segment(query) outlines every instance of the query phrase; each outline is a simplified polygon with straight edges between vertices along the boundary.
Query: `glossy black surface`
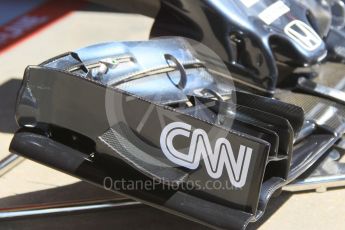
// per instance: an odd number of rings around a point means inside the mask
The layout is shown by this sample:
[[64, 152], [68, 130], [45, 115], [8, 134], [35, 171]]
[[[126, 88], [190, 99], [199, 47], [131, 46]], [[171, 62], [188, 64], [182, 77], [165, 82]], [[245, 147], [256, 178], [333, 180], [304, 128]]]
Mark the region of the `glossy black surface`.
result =
[[[18, 96], [16, 116], [22, 130], [16, 134], [11, 147], [12, 151], [101, 186], [104, 178], [109, 176], [116, 180], [122, 178], [157, 182], [157, 190], [135, 189], [130, 191], [122, 190], [116, 191], [153, 206], [213, 227], [242, 229], [251, 221], [255, 221], [262, 216], [271, 196], [283, 186], [300, 175], [313, 165], [345, 132], [345, 110], [343, 106], [325, 99], [286, 91], [278, 91], [273, 99], [244, 92], [236, 92], [228, 80], [209, 71], [185, 40], [171, 38], [144, 42], [106, 43], [84, 48], [75, 52], [62, 54], [37, 66], [28, 67]], [[190, 181], [198, 181], [204, 184], [215, 179], [208, 174], [204, 159], [195, 170], [171, 162], [163, 153], [160, 137], [165, 126], [174, 121], [185, 122], [195, 129], [205, 130], [213, 147], [220, 137], [229, 140], [237, 158], [240, 146], [249, 146], [253, 151], [246, 183], [239, 189], [203, 189], [195, 186], [189, 191], [182, 187]], [[178, 138], [174, 143], [182, 154], [187, 156], [190, 142], [189, 138]], [[226, 183], [230, 179], [225, 172], [217, 180]], [[174, 56], [166, 61], [167, 54]]]
[[[315, 38], [320, 40], [318, 45], [309, 49], [285, 33], [289, 23], [298, 21], [312, 29], [311, 20], [307, 15], [307, 9], [297, 2], [284, 0], [280, 1], [266, 0], [258, 1], [246, 6], [245, 1], [213, 0], [174, 0], [172, 1], [162, 1], [161, 9], [157, 16], [151, 32], [151, 36], [177, 35], [194, 39], [201, 42], [209, 47], [220, 56], [223, 61], [227, 64], [236, 82], [270, 92], [274, 91], [276, 84], [289, 75], [294, 67], [307, 65], [319, 62], [326, 56], [326, 48], [320, 38]], [[260, 14], [274, 4], [279, 5], [276, 10], [269, 10], [265, 16]], [[280, 71], [277, 66], [284, 62]], [[302, 37], [306, 35], [302, 33]]]
[[345, 36], [345, 5], [343, 0], [326, 0], [328, 1], [316, 0], [309, 1], [307, 0], [296, 0], [305, 6], [313, 17], [315, 19], [316, 25], [315, 27], [317, 31], [324, 40], [328, 50], [328, 54], [327, 59], [332, 61], [343, 62], [345, 61], [345, 44], [344, 40]]

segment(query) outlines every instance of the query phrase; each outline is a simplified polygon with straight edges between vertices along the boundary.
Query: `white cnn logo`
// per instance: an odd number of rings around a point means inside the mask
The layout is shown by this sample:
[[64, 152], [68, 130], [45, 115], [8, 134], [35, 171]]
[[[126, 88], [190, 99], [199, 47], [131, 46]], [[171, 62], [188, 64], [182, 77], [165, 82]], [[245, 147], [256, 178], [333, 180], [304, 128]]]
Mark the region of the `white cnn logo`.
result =
[[[201, 157], [203, 157], [207, 172], [211, 178], [217, 179], [221, 177], [223, 172], [224, 167], [225, 167], [232, 185], [239, 188], [244, 186], [245, 184], [249, 168], [252, 152], [252, 148], [241, 145], [236, 161], [231, 145], [227, 139], [223, 138], [219, 138], [216, 142], [214, 150], [213, 152], [208, 136], [204, 130], [200, 129], [195, 129], [192, 133], [191, 131], [192, 126], [182, 122], [175, 122], [166, 126], [163, 130], [160, 137], [160, 144], [163, 152], [169, 160], [178, 165], [191, 169], [196, 169], [200, 163]], [[177, 136], [182, 136], [189, 138], [191, 134], [192, 134], [190, 146], [188, 154], [181, 153], [174, 148], [173, 143], [173, 139]]]
[[285, 33], [292, 39], [298, 43], [307, 50], [309, 51], [313, 51], [314, 50], [322, 44], [322, 40], [314, 30], [309, 26], [303, 22], [298, 20], [294, 20], [287, 25], [286, 26], [284, 30]]

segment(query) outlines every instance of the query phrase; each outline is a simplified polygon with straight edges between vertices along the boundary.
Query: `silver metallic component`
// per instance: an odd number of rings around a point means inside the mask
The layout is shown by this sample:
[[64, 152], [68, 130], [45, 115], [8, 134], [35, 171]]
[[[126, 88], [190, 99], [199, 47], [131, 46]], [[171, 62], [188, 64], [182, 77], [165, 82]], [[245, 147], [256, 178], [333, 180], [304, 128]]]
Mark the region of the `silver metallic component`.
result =
[[100, 63], [105, 65], [108, 68], [112, 69], [117, 67], [119, 63], [120, 62], [116, 59], [108, 58], [101, 60]]
[[107, 65], [103, 64], [104, 63], [99, 63], [99, 64], [98, 68], [94, 68], [91, 70], [93, 78], [92, 76], [92, 78], [99, 80], [100, 80], [104, 77], [102, 76], [108, 72], [108, 68]]
[[298, 87], [308, 92], [326, 97], [327, 98], [329, 98], [339, 102], [340, 103], [345, 103], [345, 92], [344, 92], [340, 90], [323, 85], [316, 83], [312, 82], [312, 81], [302, 77], [302, 78], [299, 79], [298, 83]]
[[2, 176], [11, 170], [16, 166], [22, 162], [25, 159], [15, 154], [10, 154], [0, 161], [0, 176]]
[[283, 189], [283, 190], [291, 192], [305, 191], [310, 190], [314, 190], [317, 192], [326, 192], [328, 188], [335, 188], [345, 186], [345, 163], [342, 163], [338, 160], [341, 160], [342, 154], [335, 149], [331, 150], [325, 159], [311, 172], [309, 176], [302, 178], [298, 179], [287, 185]]
[[53, 215], [60, 214], [68, 214], [80, 212], [84, 211], [90, 211], [95, 212], [93, 211], [108, 209], [121, 208], [131, 206], [139, 205], [142, 203], [125, 198], [121, 199], [115, 200], [109, 200], [93, 201], [73, 203], [53, 205], [43, 205], [23, 208], [11, 209], [3, 209], [0, 212], [0, 220], [5, 220], [9, 219], [22, 218], [36, 216], [45, 216], [55, 214]]

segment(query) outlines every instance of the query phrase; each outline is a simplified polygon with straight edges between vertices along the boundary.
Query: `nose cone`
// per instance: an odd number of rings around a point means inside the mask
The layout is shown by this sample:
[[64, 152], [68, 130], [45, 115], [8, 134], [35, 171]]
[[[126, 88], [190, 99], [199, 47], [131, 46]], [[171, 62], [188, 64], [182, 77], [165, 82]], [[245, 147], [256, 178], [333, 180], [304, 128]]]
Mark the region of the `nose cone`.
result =
[[326, 57], [327, 53], [326, 45], [320, 37], [312, 27], [307, 23], [300, 20], [293, 20], [286, 25], [283, 30], [286, 38], [293, 46], [296, 50], [301, 59], [300, 61], [304, 64], [313, 64], [321, 61]]

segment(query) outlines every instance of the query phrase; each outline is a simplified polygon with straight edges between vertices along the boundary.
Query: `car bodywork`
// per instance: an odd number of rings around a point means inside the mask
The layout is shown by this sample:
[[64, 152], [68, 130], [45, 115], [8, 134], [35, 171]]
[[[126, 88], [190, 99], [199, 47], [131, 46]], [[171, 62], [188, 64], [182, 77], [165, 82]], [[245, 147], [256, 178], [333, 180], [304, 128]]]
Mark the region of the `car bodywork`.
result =
[[[129, 189], [109, 187], [115, 191], [150, 205], [215, 228], [238, 229], [244, 228], [261, 217], [271, 196], [308, 169], [340, 139], [345, 130], [345, 109], [343, 105], [326, 98], [283, 90], [277, 90], [274, 98], [259, 96], [234, 87], [230, 79], [207, 67], [203, 60], [188, 42], [179, 37], [141, 42], [106, 43], [84, 48], [71, 53], [66, 53], [51, 59], [37, 66], [31, 66], [27, 68], [17, 102], [16, 118], [21, 128], [12, 140], [11, 151], [100, 186], [106, 186], [106, 181], [145, 181], [154, 183], [154, 189]], [[228, 189], [211, 189], [197, 184], [206, 185], [210, 181], [229, 185]], [[192, 182], [192, 188], [185, 189]]]

